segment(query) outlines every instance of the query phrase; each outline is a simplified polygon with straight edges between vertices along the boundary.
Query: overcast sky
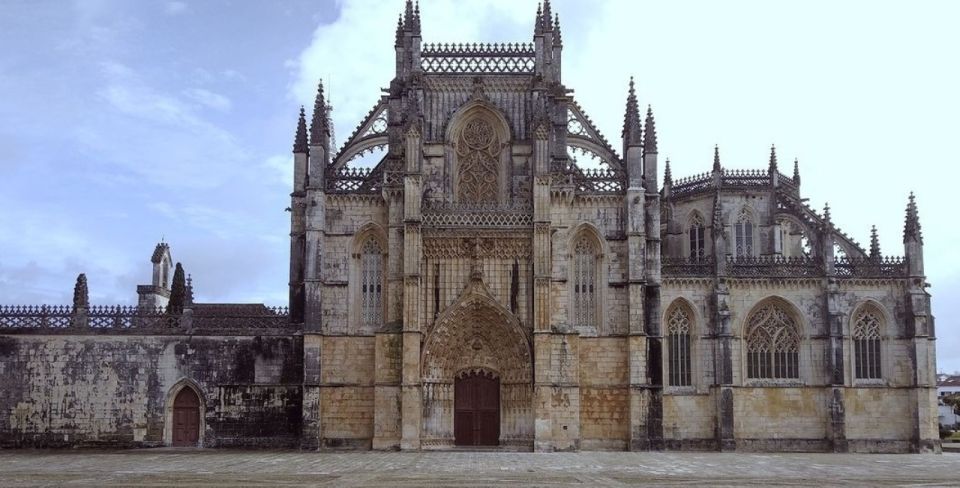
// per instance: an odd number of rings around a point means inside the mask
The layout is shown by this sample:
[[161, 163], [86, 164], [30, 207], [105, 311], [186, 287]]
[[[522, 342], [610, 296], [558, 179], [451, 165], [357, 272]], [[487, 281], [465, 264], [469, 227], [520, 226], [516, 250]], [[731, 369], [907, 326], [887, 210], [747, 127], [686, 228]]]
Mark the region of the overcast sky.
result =
[[[329, 81], [338, 141], [351, 133], [391, 79], [394, 65], [393, 33], [403, 0], [167, 1], [81, 0], [3, 0], [0, 4], [0, 304], [69, 303], [76, 273], [87, 272], [93, 303], [136, 303], [135, 285], [149, 282], [152, 247], [163, 237], [193, 277], [198, 301], [286, 303], [291, 149], [299, 104], [311, 107], [318, 77]], [[909, 191], [916, 191], [924, 231], [926, 263], [937, 321], [940, 370], [960, 370], [960, 266], [951, 246], [960, 239], [952, 206], [960, 181], [960, 124], [959, 1], [675, 1], [667, 2], [554, 0], [564, 36], [564, 81], [607, 137], [618, 147], [627, 80], [634, 74], [641, 103], [654, 105], [662, 158], [671, 158], [674, 178], [710, 170], [714, 144], [719, 144], [725, 168], [766, 168], [770, 144], [776, 144], [782, 165], [799, 157], [805, 195], [818, 210], [829, 200], [836, 225], [862, 243], [868, 243], [870, 224], [877, 224], [884, 253], [901, 256], [904, 209]], [[530, 42], [537, 5], [533, 0], [422, 0], [421, 5], [424, 42], [483, 41]]]

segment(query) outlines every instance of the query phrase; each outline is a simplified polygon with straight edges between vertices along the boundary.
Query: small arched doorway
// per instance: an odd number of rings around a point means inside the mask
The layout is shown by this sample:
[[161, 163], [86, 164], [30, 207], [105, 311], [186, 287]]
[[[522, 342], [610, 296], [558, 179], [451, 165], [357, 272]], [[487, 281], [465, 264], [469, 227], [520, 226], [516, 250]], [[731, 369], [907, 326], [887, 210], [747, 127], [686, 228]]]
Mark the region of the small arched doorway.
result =
[[455, 445], [462, 446], [495, 446], [499, 445], [500, 429], [500, 380], [491, 373], [480, 371], [472, 371], [458, 375], [455, 381], [454, 394], [455, 411], [454, 416], [454, 429]]
[[172, 446], [198, 446], [200, 430], [200, 399], [191, 387], [183, 387], [175, 398], [173, 408], [173, 421]]

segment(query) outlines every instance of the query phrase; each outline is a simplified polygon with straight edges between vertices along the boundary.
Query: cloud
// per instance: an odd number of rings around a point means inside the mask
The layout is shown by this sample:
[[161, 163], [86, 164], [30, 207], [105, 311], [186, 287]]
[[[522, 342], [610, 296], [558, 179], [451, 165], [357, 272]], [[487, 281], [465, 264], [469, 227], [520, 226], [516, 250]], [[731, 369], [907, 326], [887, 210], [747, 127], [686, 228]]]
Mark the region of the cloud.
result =
[[186, 3], [179, 1], [172, 1], [166, 3], [164, 7], [164, 11], [167, 15], [174, 16], [181, 14], [187, 11], [188, 7]]
[[273, 181], [285, 188], [291, 189], [293, 185], [293, 157], [289, 154], [272, 155], [264, 161], [262, 166], [274, 176]]
[[199, 88], [186, 89], [182, 94], [188, 98], [206, 107], [225, 112], [230, 110], [232, 106], [230, 99], [223, 95]]

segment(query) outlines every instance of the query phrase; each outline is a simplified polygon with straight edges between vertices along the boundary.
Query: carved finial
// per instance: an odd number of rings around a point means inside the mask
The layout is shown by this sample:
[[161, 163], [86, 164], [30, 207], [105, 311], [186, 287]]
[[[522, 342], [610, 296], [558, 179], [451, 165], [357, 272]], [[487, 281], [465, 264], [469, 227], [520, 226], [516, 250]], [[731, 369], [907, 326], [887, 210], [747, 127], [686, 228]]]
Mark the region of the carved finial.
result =
[[628, 146], [633, 145], [642, 145], [642, 130], [638, 105], [635, 90], [634, 78], [631, 76], [629, 83], [628, 95], [626, 105], [622, 135], [624, 140], [624, 144]]
[[922, 235], [918, 212], [913, 191], [909, 196], [909, 200], [906, 211], [904, 231], [904, 241], [914, 239], [922, 243]]
[[878, 260], [881, 256], [881, 250], [880, 248], [877, 230], [875, 225], [871, 226], [870, 249], [870, 257]]
[[308, 143], [307, 138], [307, 133], [304, 107], [301, 105], [293, 150], [294, 153], [307, 153], [307, 147]]
[[179, 261], [176, 265], [171, 287], [171, 292], [166, 311], [167, 314], [173, 314], [177, 315], [182, 314], [186, 299], [186, 284], [184, 270]]
[[777, 159], [775, 145], [771, 145], [771, 150], [770, 155], [769, 166], [768, 171], [772, 174], [778, 170]]
[[719, 150], [718, 145], [715, 145], [713, 164], [713, 171], [718, 173], [722, 171], [722, 168], [720, 162]]
[[644, 153], [657, 153], [657, 138], [655, 126], [655, 122], [651, 106], [648, 106], [644, 129]]
[[73, 310], [89, 308], [89, 297], [86, 277], [84, 273], [80, 273], [77, 278], [74, 290], [73, 301]]
[[823, 216], [824, 222], [827, 227], [833, 226], [832, 225], [832, 221], [829, 203], [827, 202], [824, 207]]
[[664, 186], [672, 186], [672, 176], [670, 163], [670, 159], [668, 157], [665, 162], [664, 179]]
[[322, 80], [318, 84], [318, 91], [315, 102], [310, 129], [310, 145], [320, 145], [326, 147], [328, 142], [329, 132], [329, 117], [327, 104], [324, 95], [324, 88]]
[[795, 184], [799, 186], [800, 184], [800, 180], [799, 165], [798, 160], [799, 159], [795, 158], [794, 165], [793, 176], [793, 180]]

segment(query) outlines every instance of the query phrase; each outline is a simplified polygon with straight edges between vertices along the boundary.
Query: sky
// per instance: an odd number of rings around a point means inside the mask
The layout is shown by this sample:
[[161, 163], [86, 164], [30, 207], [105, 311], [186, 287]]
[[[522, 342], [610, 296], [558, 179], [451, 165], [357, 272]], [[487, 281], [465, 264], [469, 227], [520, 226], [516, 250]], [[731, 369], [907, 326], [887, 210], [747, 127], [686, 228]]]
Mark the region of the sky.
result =
[[[394, 74], [393, 34], [403, 0], [299, 0], [253, 1], [1, 0], [0, 5], [0, 304], [70, 303], [76, 274], [86, 272], [93, 304], [135, 304], [137, 284], [149, 283], [152, 249], [162, 238], [193, 278], [197, 301], [286, 303], [292, 144], [299, 105], [312, 106], [318, 79], [324, 78], [333, 103], [336, 139], [341, 143], [372, 107]], [[828, 201], [836, 225], [866, 246], [871, 225], [877, 225], [884, 254], [902, 255], [903, 214], [909, 192], [916, 192], [925, 241], [926, 269], [937, 323], [939, 370], [960, 372], [960, 265], [951, 248], [960, 238], [951, 205], [960, 175], [957, 143], [960, 132], [960, 63], [956, 63], [960, 1], [718, 1], [553, 0], [562, 25], [564, 82], [614, 147], [618, 147], [628, 79], [634, 75], [641, 105], [651, 104], [657, 119], [660, 156], [670, 158], [674, 178], [710, 170], [715, 143], [725, 168], [766, 168], [770, 144], [776, 144], [781, 165], [799, 158], [805, 198], [818, 210]], [[537, 5], [535, 0], [421, 0], [423, 42], [530, 42]]]

